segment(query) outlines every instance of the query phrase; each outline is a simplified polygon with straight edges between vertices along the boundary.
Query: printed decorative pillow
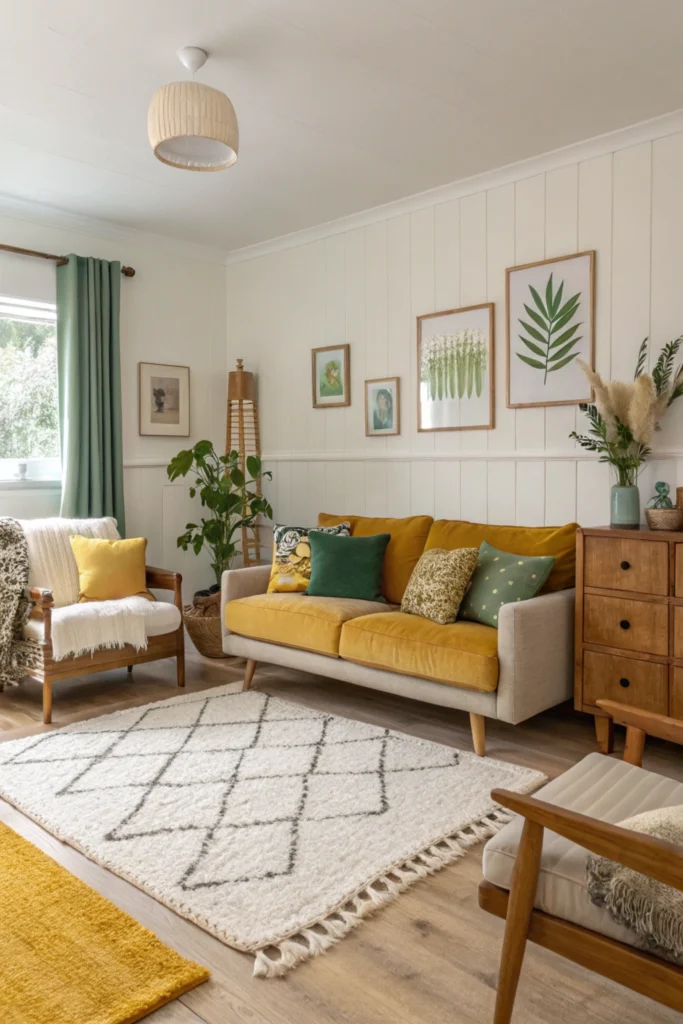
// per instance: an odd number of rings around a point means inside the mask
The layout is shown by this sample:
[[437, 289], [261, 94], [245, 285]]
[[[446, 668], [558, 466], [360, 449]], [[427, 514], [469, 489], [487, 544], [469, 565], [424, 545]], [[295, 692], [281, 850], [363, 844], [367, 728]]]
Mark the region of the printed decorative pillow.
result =
[[455, 622], [457, 614], [477, 565], [479, 552], [477, 548], [461, 548], [450, 551], [434, 548], [423, 553], [412, 573], [401, 604], [401, 611], [423, 617], [439, 624], [447, 624]]
[[273, 561], [267, 593], [306, 592], [311, 574], [311, 554], [309, 536], [310, 532], [320, 532], [340, 536], [350, 536], [350, 524], [346, 522], [332, 527], [305, 527], [275, 526], [274, 533]]
[[538, 556], [530, 557], [500, 551], [484, 541], [479, 549], [478, 564], [473, 576], [471, 585], [461, 608], [461, 618], [497, 628], [499, 611], [504, 604], [526, 600], [533, 597], [540, 591], [552, 570], [555, 560], [553, 556]]

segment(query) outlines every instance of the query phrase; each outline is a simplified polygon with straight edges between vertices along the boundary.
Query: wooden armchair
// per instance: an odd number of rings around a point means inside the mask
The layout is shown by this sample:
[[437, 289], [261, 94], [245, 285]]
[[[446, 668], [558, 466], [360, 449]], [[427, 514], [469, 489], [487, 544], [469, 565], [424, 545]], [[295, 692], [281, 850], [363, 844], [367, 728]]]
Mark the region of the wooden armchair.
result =
[[[486, 845], [484, 857], [484, 875], [495, 874], [492, 863], [487, 871], [487, 849], [514, 857], [510, 886], [504, 887], [486, 879], [479, 885], [479, 905], [485, 910], [506, 920], [494, 1020], [494, 1024], [510, 1024], [526, 944], [529, 940], [671, 1008], [683, 1012], [683, 968], [638, 949], [605, 933], [623, 927], [604, 920], [605, 932], [569, 920], [535, 908], [544, 890], [546, 903], [552, 902], [551, 887], [539, 885], [539, 875], [552, 871], [562, 853], [560, 845], [576, 857], [579, 849], [603, 856], [679, 890], [683, 890], [683, 848], [554, 803], [548, 801], [503, 790], [493, 790], [492, 799], [524, 818], [519, 837], [520, 820], [511, 823]], [[661, 800], [663, 777], [640, 770], [646, 733], [683, 744], [683, 722], [605, 700], [597, 703], [617, 723], [628, 727], [624, 761], [635, 769], [621, 768], [619, 761], [594, 753], [542, 790], [541, 796], [564, 780], [564, 794], [574, 793], [574, 803], [581, 803], [581, 772], [589, 760], [592, 780], [599, 779], [600, 764], [594, 760], [601, 758], [613, 784], [615, 771], [624, 776], [620, 791], [628, 801], [628, 790], [646, 790], [650, 776]], [[665, 804], [683, 803], [683, 786], [671, 781]], [[610, 915], [590, 905], [591, 923], [595, 925], [599, 915]], [[544, 838], [555, 845], [552, 855], [544, 859]], [[506, 844], [504, 833], [512, 829]], [[620, 812], [617, 821], [629, 816]]]
[[36, 587], [30, 589], [29, 594], [33, 607], [31, 616], [42, 621], [42, 635], [39, 643], [40, 655], [36, 665], [26, 668], [26, 675], [42, 683], [43, 689], [43, 722], [50, 723], [52, 719], [52, 683], [77, 676], [126, 667], [130, 673], [134, 665], [170, 657], [177, 658], [177, 684], [180, 688], [185, 686], [184, 631], [182, 619], [182, 576], [178, 573], [146, 566], [146, 584], [149, 589], [174, 591], [174, 604], [181, 614], [180, 625], [174, 631], [158, 635], [147, 636], [147, 649], [137, 650], [129, 645], [118, 648], [100, 648], [93, 653], [55, 661], [52, 654], [51, 633], [51, 617], [54, 603], [52, 591]]

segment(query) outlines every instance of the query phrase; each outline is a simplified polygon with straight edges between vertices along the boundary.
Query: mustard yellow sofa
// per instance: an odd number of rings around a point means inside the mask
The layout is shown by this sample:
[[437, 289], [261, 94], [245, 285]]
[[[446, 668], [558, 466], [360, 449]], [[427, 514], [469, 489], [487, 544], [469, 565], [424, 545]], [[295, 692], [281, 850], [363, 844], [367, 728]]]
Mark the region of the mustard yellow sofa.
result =
[[[250, 685], [258, 661], [285, 666], [469, 712], [475, 751], [485, 754], [485, 718], [490, 717], [516, 724], [572, 696], [575, 539], [577, 526], [522, 528], [433, 519], [423, 516], [395, 519], [321, 514], [318, 518], [319, 527], [350, 521], [352, 536], [391, 533], [383, 568], [382, 593], [387, 603], [267, 592], [270, 565], [226, 571], [222, 578], [223, 651], [247, 659], [245, 689]], [[400, 602], [413, 569], [424, 549], [478, 547], [484, 539], [500, 549], [525, 555], [554, 555], [557, 561], [542, 593], [531, 600], [502, 606], [498, 629], [464, 620], [444, 626], [400, 611]]]

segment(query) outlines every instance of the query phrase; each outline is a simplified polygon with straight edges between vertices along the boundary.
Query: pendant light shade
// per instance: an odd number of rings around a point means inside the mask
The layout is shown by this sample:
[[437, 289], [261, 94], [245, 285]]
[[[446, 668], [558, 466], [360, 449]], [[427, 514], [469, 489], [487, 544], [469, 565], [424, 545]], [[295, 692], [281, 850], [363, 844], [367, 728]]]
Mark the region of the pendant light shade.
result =
[[225, 94], [209, 86], [193, 81], [181, 81], [165, 84], [153, 95], [148, 114], [148, 135], [156, 157], [168, 165], [193, 171], [214, 171], [224, 169], [234, 164], [238, 157], [239, 133], [237, 119], [232, 103]]

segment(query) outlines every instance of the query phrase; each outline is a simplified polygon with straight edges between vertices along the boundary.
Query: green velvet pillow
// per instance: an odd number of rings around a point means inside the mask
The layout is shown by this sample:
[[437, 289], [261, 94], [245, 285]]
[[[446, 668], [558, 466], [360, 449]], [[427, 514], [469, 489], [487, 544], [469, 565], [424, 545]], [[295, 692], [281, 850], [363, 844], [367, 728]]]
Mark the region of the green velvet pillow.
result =
[[309, 534], [311, 554], [311, 577], [306, 593], [311, 596], [319, 596], [383, 601], [380, 591], [385, 550], [391, 538], [390, 534], [380, 534], [363, 537], [337, 536], [312, 530]]
[[484, 541], [480, 546], [477, 567], [472, 577], [471, 585], [461, 606], [460, 618], [481, 623], [498, 628], [498, 612], [502, 605], [532, 598], [539, 592], [550, 574], [556, 559], [550, 556], [529, 557], [500, 551]]

